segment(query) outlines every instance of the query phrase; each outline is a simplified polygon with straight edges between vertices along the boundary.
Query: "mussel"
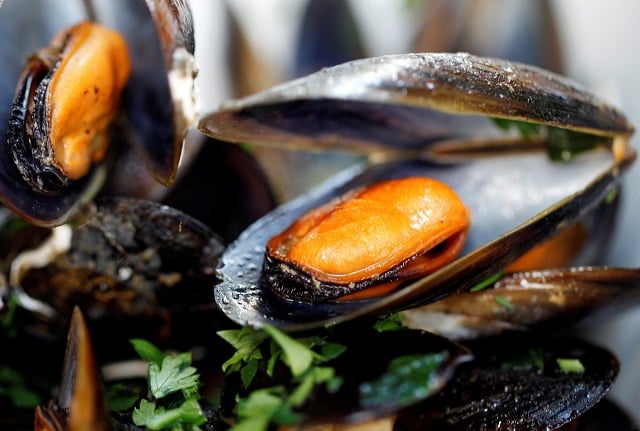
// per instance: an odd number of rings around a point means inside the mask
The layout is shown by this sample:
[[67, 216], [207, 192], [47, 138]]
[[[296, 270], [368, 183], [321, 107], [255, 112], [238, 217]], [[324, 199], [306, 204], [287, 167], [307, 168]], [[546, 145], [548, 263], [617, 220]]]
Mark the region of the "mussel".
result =
[[[635, 159], [635, 151], [626, 144], [634, 129], [624, 115], [566, 78], [523, 64], [462, 54], [407, 54], [360, 60], [333, 67], [247, 98], [223, 103], [220, 110], [202, 118], [199, 129], [222, 140], [314, 148], [338, 147], [347, 150], [362, 150], [369, 154], [369, 161], [351, 168], [277, 209], [250, 226], [223, 254], [219, 269], [221, 282], [215, 289], [217, 303], [235, 322], [258, 326], [267, 323], [293, 331], [339, 322], [360, 316], [422, 305], [469, 288], [502, 269], [536, 245], [578, 221], [607, 200], [618, 188], [619, 176]], [[350, 301], [323, 301], [311, 304], [301, 303], [299, 298], [270, 294], [275, 279], [269, 263], [265, 268], [266, 244], [305, 214], [345, 194], [374, 183], [408, 177], [430, 177], [449, 185], [472, 215], [466, 243], [459, 257], [439, 270], [402, 285], [386, 295]], [[278, 277], [285, 280], [291, 272], [287, 265]], [[315, 290], [313, 279], [305, 288]]]
[[7, 1], [0, 4], [0, 26], [7, 31], [27, 31], [31, 37], [2, 41], [0, 77], [3, 85], [0, 97], [0, 138], [4, 144], [0, 157], [0, 198], [5, 205], [30, 222], [47, 226], [60, 224], [67, 220], [76, 208], [93, 196], [104, 181], [107, 144], [139, 143], [149, 161], [150, 169], [162, 184], [171, 184], [174, 180], [186, 130], [195, 122], [193, 83], [195, 74], [193, 30], [189, 6], [180, 0], [149, 3], [141, 0], [131, 2], [79, 1], [60, 4], [44, 0], [29, 0], [25, 2]]
[[381, 182], [347, 194], [302, 216], [281, 233], [270, 239], [266, 246], [264, 272], [271, 288], [278, 294], [288, 299], [314, 302], [331, 298], [346, 300], [388, 292], [398, 284], [397, 280], [416, 278], [439, 269], [457, 257], [464, 245], [469, 224], [468, 212], [461, 201], [446, 184], [424, 177], [412, 177]]
[[[87, 21], [64, 30], [56, 35], [49, 46], [36, 53], [29, 61], [19, 81], [19, 86], [10, 112], [7, 142], [11, 149], [16, 167], [26, 182], [42, 193], [54, 192], [65, 187], [69, 181], [76, 180], [88, 174], [91, 164], [100, 161], [105, 155], [108, 139], [107, 130], [116, 117], [120, 109], [121, 94], [130, 74], [130, 62], [126, 42], [118, 33]], [[94, 73], [86, 73], [89, 66]]]
[[191, 325], [210, 326], [224, 325], [225, 320], [211, 300], [217, 260], [224, 247], [219, 237], [203, 224], [186, 214], [155, 202], [122, 198], [102, 198], [84, 214], [87, 219], [75, 226], [64, 225], [45, 230], [43, 236], [27, 225], [2, 239], [13, 244], [30, 243], [29, 237], [35, 237], [35, 245], [27, 245], [3, 259], [7, 267], [11, 295], [17, 300], [16, 325], [36, 339], [56, 346], [75, 305], [81, 307], [98, 343], [97, 348], [106, 355], [119, 352], [130, 337], [143, 337], [157, 344], [198, 342], [189, 329]]

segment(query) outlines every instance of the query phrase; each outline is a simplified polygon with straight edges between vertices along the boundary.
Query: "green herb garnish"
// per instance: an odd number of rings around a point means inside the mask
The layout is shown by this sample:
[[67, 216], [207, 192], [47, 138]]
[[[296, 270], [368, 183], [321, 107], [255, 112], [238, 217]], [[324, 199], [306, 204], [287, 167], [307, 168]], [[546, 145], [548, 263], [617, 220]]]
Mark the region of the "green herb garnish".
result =
[[119, 412], [126, 412], [134, 408], [140, 397], [139, 392], [121, 383], [117, 383], [107, 387], [107, 402], [111, 410]]
[[[191, 353], [187, 352], [176, 354], [164, 354], [154, 345], [144, 340], [132, 338], [131, 343], [139, 355], [148, 362], [148, 371], [147, 375], [149, 391], [149, 399], [143, 398], [133, 410], [132, 418], [135, 425], [145, 427], [150, 430], [195, 431], [200, 430], [199, 426], [206, 422], [206, 418], [199, 404], [199, 375], [195, 368], [191, 366]], [[125, 411], [135, 405], [134, 393], [121, 385], [116, 385], [109, 390], [108, 396], [113, 409], [120, 411]]]
[[505, 131], [507, 131], [514, 127], [517, 129], [521, 136], [527, 139], [535, 136], [540, 135], [541, 125], [539, 124], [526, 122], [522, 121], [499, 118], [492, 118], [492, 120], [496, 126]]
[[163, 398], [173, 393], [181, 391], [187, 400], [198, 393], [199, 377], [195, 368], [190, 366], [191, 362], [191, 352], [186, 352], [175, 355], [168, 355], [164, 357], [160, 365], [154, 362], [149, 363], [148, 373], [150, 390], [155, 399]]
[[619, 188], [618, 187], [614, 187], [611, 191], [609, 191], [605, 197], [605, 200], [604, 200], [606, 204], [612, 204], [615, 200], [617, 197], [619, 192]]
[[246, 398], [239, 400], [236, 409], [239, 421], [230, 428], [230, 431], [256, 431], [267, 430], [270, 423], [277, 423], [281, 425], [286, 425], [293, 424], [300, 420], [300, 416], [294, 413], [291, 408], [283, 399], [285, 391], [283, 387], [277, 385], [277, 387], [255, 390]]
[[497, 118], [491, 118], [496, 126], [505, 131], [516, 128], [521, 136], [527, 139], [537, 136], [544, 136], [546, 133], [547, 143], [547, 148], [550, 159], [556, 161], [568, 161], [582, 153], [591, 150], [604, 143], [611, 142], [611, 138], [550, 126], [544, 126], [539, 124], [507, 119]]
[[584, 366], [579, 359], [571, 358], [557, 358], [556, 361], [561, 371], [568, 373], [583, 373], [585, 370]]
[[0, 316], [0, 327], [3, 328], [7, 335], [11, 337], [16, 337], [16, 329], [13, 324], [15, 314], [18, 307], [18, 301], [15, 296], [11, 295], [8, 299], [6, 304], [6, 308]]
[[510, 310], [514, 308], [513, 304], [509, 299], [505, 297], [500, 295], [496, 295], [495, 297], [495, 301], [501, 306], [506, 309]]
[[476, 292], [481, 291], [492, 285], [497, 281], [504, 275], [504, 271], [500, 271], [488, 277], [478, 283], [469, 290], [471, 292]]
[[506, 361], [502, 362], [501, 369], [506, 370], [537, 370], [541, 372], [544, 371], [544, 357], [542, 349], [537, 348], [535, 349], [531, 349], [519, 356]]
[[556, 161], [568, 161], [582, 153], [593, 149], [610, 139], [599, 136], [553, 127], [548, 127], [547, 134], [548, 150], [550, 159]]
[[200, 430], [199, 426], [206, 422], [206, 418], [203, 413], [197, 400], [193, 398], [188, 398], [176, 408], [166, 409], [162, 406], [158, 406], [153, 402], [144, 399], [140, 401], [140, 406], [133, 411], [133, 421], [136, 426], [144, 426], [151, 430], [158, 430], [171, 429], [172, 431], [183, 430]]
[[[269, 376], [273, 377], [276, 364], [283, 363], [291, 373], [291, 384], [287, 387], [280, 385], [254, 390], [246, 397], [239, 399], [236, 409], [238, 421], [230, 430], [235, 431], [253, 430], [258, 431], [267, 430], [270, 424], [287, 425], [300, 421], [300, 415], [294, 412], [294, 408], [302, 405], [317, 386], [324, 385], [328, 392], [335, 392], [340, 386], [342, 381], [333, 368], [320, 365], [344, 353], [346, 347], [336, 343], [329, 342], [323, 337], [308, 337], [295, 339], [275, 328], [267, 325], [262, 330], [245, 327], [239, 330], [219, 331], [219, 335], [236, 349], [236, 353], [223, 364], [223, 370], [227, 375], [238, 371], [246, 389], [261, 369]], [[269, 340], [269, 349], [268, 356], [263, 350], [265, 340]]]
[[314, 353], [309, 347], [294, 339], [273, 327], [266, 325], [264, 330], [282, 350], [284, 363], [287, 364], [294, 377], [297, 377], [309, 369], [313, 362], [314, 357]]
[[393, 331], [400, 330], [404, 330], [409, 328], [403, 325], [403, 317], [401, 313], [392, 313], [379, 319], [374, 323], [373, 327], [376, 331], [381, 332]]
[[32, 409], [33, 408], [41, 403], [41, 396], [29, 388], [23, 376], [17, 371], [5, 365], [0, 365], [0, 397], [4, 397], [8, 398], [12, 405], [18, 408]]
[[228, 374], [235, 372], [239, 372], [245, 368], [249, 368], [241, 373], [244, 386], [248, 387], [257, 371], [258, 363], [263, 357], [259, 347], [268, 336], [266, 332], [254, 329], [250, 327], [244, 327], [239, 330], [233, 330], [217, 331], [217, 335], [233, 346], [236, 351], [235, 354], [222, 365], [222, 371]]
[[153, 363], [160, 365], [162, 362], [164, 355], [161, 350], [148, 341], [141, 339], [131, 339], [130, 342], [140, 357], [148, 362]]
[[393, 403], [405, 406], [429, 396], [436, 380], [434, 375], [440, 366], [448, 357], [447, 351], [423, 355], [408, 355], [395, 358], [389, 364], [386, 372], [375, 381], [363, 383], [359, 387], [361, 405], [367, 407], [373, 407], [386, 404]]

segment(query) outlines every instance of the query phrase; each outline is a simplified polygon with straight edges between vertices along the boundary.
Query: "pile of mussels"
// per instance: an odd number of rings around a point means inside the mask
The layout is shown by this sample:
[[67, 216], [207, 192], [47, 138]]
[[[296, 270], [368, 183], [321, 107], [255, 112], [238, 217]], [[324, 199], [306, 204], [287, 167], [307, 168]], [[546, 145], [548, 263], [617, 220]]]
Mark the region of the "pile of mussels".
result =
[[[81, 429], [146, 429], [135, 414], [118, 414], [104, 401], [106, 385], [147, 375], [132, 358], [131, 339], [144, 339], [166, 352], [189, 351], [201, 376], [199, 408], [205, 416], [194, 425], [170, 424], [166, 429], [275, 429], [279, 421], [258, 424], [260, 412], [241, 412], [237, 401], [248, 392], [236, 374], [222, 373], [234, 351], [219, 335], [235, 330], [278, 343], [322, 340], [325, 346], [344, 345], [342, 354], [321, 356], [339, 385], [310, 385], [306, 399], [291, 404], [294, 421], [282, 429], [493, 430], [638, 429], [606, 396], [618, 373], [619, 363], [613, 353], [580, 339], [577, 323], [634, 303], [640, 274], [637, 270], [594, 266], [602, 257], [615, 222], [621, 176], [636, 158], [628, 142], [634, 130], [623, 114], [564, 77], [523, 64], [465, 54], [422, 53], [369, 58], [338, 65], [243, 99], [224, 102], [217, 111], [196, 118], [193, 85], [196, 73], [191, 12], [186, 1], [89, 1], [7, 0], [0, 3], [0, 29], [29, 29], [27, 37], [0, 41], [0, 264], [0, 423], [3, 429], [72, 430]], [[341, 150], [363, 154], [361, 161], [305, 194], [276, 208], [268, 183], [246, 145], [277, 145], [292, 150]], [[270, 371], [253, 383], [257, 389], [293, 385], [291, 373], [281, 365], [256, 361], [253, 372]], [[197, 127], [198, 154], [178, 167], [187, 130]], [[18, 382], [22, 391], [41, 395], [37, 406], [16, 403]], [[370, 396], [386, 378], [393, 380], [378, 398]], [[292, 368], [297, 359], [284, 349], [285, 363]]]

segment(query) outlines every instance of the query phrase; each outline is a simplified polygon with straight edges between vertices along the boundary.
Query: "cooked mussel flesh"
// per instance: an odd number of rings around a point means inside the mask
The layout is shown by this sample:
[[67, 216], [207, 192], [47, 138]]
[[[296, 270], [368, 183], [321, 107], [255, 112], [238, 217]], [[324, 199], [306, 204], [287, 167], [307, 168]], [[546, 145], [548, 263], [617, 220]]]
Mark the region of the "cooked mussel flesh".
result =
[[28, 62], [20, 79], [10, 113], [7, 143], [11, 148], [15, 164], [25, 181], [41, 192], [59, 191], [70, 182], [88, 174], [91, 164], [103, 158], [109, 141], [108, 130], [120, 112], [121, 94], [129, 76], [131, 66], [126, 42], [118, 33], [91, 22], [86, 21], [64, 30], [56, 35], [49, 46], [36, 53]]
[[427, 177], [411, 177], [379, 182], [348, 193], [303, 215], [285, 230], [267, 241], [264, 273], [270, 287], [283, 298], [310, 302], [338, 298], [345, 300], [365, 297], [388, 292], [401, 282], [423, 276], [442, 267], [457, 257], [464, 245], [470, 220], [468, 211], [453, 190], [442, 182]]

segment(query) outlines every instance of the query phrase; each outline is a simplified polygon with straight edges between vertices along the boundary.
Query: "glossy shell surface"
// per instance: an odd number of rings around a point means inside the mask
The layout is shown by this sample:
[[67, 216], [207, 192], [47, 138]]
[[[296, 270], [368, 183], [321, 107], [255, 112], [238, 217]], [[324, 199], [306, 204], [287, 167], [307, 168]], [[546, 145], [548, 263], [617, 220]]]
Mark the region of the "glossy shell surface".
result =
[[432, 143], [447, 140], [494, 137], [498, 136], [486, 117], [505, 118], [569, 128], [605, 136], [629, 135], [634, 129], [619, 111], [607, 105], [570, 80], [538, 68], [508, 61], [478, 57], [467, 54], [432, 53], [386, 56], [354, 61], [327, 69], [246, 98], [222, 103], [219, 110], [203, 117], [199, 127], [205, 134], [234, 142], [282, 145], [298, 148], [328, 148], [373, 151], [383, 149], [421, 150]]
[[[169, 182], [174, 178], [183, 138], [177, 136], [174, 124], [174, 109], [166, 64], [172, 61], [165, 59], [156, 23], [147, 3], [141, 0], [127, 2], [98, 0], [88, 1], [74, 0], [62, 3], [50, 0], [29, 0], [21, 1], [9, 0], [0, 4], [0, 28], [7, 33], [27, 33], [29, 37], [12, 38], [4, 37], [0, 43], [0, 141], [6, 141], [8, 115], [15, 87], [28, 56], [42, 48], [59, 31], [87, 19], [95, 20], [106, 27], [116, 30], [125, 38], [132, 58], [132, 72], [123, 96], [124, 109], [137, 139], [151, 160], [152, 171]], [[43, 225], [54, 225], [62, 223], [82, 202], [95, 194], [105, 175], [103, 167], [95, 167], [88, 176], [77, 181], [61, 192], [50, 194], [37, 193], [21, 181], [7, 148], [4, 144], [0, 153], [0, 193], [3, 203], [29, 221]], [[180, 33], [189, 44], [193, 49], [193, 35], [191, 29]], [[191, 15], [178, 17], [178, 21], [185, 25], [191, 25]], [[181, 14], [191, 14], [187, 6], [174, 9]]]
[[[602, 348], [573, 339], [542, 341], [527, 339], [525, 343], [502, 340], [503, 344], [486, 342], [483, 349], [476, 350], [476, 360], [460, 367], [450, 385], [414, 412], [398, 419], [401, 429], [419, 430], [424, 429], [463, 430], [510, 430], [515, 429], [528, 431], [557, 429], [567, 424], [597, 404], [610, 389], [619, 372], [619, 363], [615, 356]], [[581, 372], [566, 371], [560, 364], [568, 358], [578, 362], [584, 367]]]
[[640, 273], [639, 269], [581, 266], [569, 268], [517, 272], [503, 276], [492, 286], [479, 291], [452, 295], [422, 307], [406, 310], [400, 313], [403, 324], [408, 327], [425, 330], [456, 340], [468, 340], [507, 333], [514, 333], [545, 329], [557, 333], [559, 328], [570, 328], [587, 317], [600, 321], [624, 308], [637, 304], [640, 296]]

